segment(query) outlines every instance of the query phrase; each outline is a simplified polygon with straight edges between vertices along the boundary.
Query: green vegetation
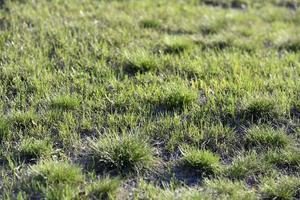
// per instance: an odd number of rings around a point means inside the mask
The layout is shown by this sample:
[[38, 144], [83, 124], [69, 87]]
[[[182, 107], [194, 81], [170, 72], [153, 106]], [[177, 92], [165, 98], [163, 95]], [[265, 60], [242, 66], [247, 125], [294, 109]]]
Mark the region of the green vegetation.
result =
[[300, 0], [136, 0], [0, 0], [0, 199], [299, 199], [300, 149], [300, 28]]
[[254, 190], [249, 189], [245, 183], [243, 182], [238, 182], [240, 181], [234, 182], [233, 181], [226, 179], [215, 179], [211, 180], [206, 180], [205, 186], [214, 194], [215, 198], [219, 196], [223, 199], [232, 199], [237, 200], [239, 199], [252, 200], [256, 199], [256, 196]]
[[75, 97], [69, 96], [58, 96], [53, 99], [51, 105], [52, 108], [55, 108], [63, 110], [69, 110], [76, 109], [80, 104], [80, 102]]
[[250, 148], [257, 148], [261, 149], [274, 148], [282, 148], [292, 143], [292, 142], [286, 134], [281, 130], [273, 130], [272, 128], [264, 127], [251, 127], [247, 132], [246, 138], [245, 141], [247, 147]]
[[246, 180], [252, 177], [260, 176], [265, 175], [267, 176], [273, 173], [274, 173], [272, 169], [270, 164], [267, 162], [259, 155], [255, 152], [250, 152], [247, 154], [235, 157], [230, 166], [229, 165], [226, 171], [227, 175], [227, 176], [233, 179], [246, 179]]
[[117, 194], [117, 190], [119, 189], [120, 185], [120, 180], [115, 178], [115, 179], [104, 178], [104, 179], [94, 183], [87, 188], [88, 196], [89, 199], [104, 199], [108, 198], [111, 199], [116, 198]]
[[[28, 191], [26, 195], [32, 198], [35, 194], [31, 193], [40, 193], [46, 197], [52, 199], [69, 198], [73, 196], [76, 191], [77, 187], [85, 180], [82, 174], [81, 169], [77, 166], [72, 165], [66, 162], [48, 161], [44, 161], [38, 164], [31, 167], [29, 171], [28, 176], [24, 181], [23, 185]], [[30, 185], [27, 185], [29, 181]]]
[[46, 140], [39, 140], [31, 138], [27, 138], [29, 139], [24, 139], [22, 140], [20, 145], [18, 151], [20, 154], [21, 159], [28, 160], [32, 159], [36, 159], [43, 156], [48, 156], [50, 155], [52, 151], [52, 147], [50, 143]]
[[188, 149], [183, 149], [183, 163], [188, 167], [198, 171], [202, 174], [206, 175], [215, 174], [219, 171], [220, 165], [219, 160], [220, 160], [219, 156], [214, 155], [213, 153], [209, 151], [186, 148]]
[[96, 141], [90, 141], [90, 146], [91, 150], [90, 154], [94, 161], [95, 168], [102, 168], [115, 169], [121, 172], [128, 172], [133, 171], [138, 172], [144, 169], [150, 169], [155, 163], [155, 159], [153, 155], [153, 150], [147, 143], [143, 138], [134, 135], [128, 134], [124, 134], [124, 136], [120, 136], [116, 134], [109, 134], [109, 135]]
[[271, 178], [267, 178], [262, 182], [261, 191], [264, 199], [281, 199], [285, 200], [292, 199], [296, 199], [299, 197], [299, 193], [300, 181], [299, 177], [290, 177], [285, 176], [275, 179]]

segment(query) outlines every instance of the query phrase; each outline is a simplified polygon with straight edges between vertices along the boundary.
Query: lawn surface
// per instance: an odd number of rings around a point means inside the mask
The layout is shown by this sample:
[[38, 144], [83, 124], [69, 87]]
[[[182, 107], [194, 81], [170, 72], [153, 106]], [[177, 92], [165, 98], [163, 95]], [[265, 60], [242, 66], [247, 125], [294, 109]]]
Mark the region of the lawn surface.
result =
[[0, 0], [0, 199], [195, 199], [300, 199], [300, 7], [300, 0], [135, 0]]

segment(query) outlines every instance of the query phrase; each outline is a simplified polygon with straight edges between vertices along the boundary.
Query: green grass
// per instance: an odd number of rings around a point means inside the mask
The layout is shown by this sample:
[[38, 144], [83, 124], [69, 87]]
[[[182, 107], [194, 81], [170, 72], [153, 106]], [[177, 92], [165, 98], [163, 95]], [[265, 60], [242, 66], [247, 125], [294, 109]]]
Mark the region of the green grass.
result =
[[138, 136], [134, 135], [130, 135], [124, 134], [122, 137], [116, 134], [112, 134], [95, 141], [90, 140], [90, 154], [94, 161], [94, 167], [99, 169], [103, 168], [107, 168], [110, 170], [116, 170], [121, 173], [135, 172], [139, 172], [142, 170], [148, 170], [152, 168], [155, 163], [155, 158], [153, 155], [153, 150], [146, 141], [142, 138]]
[[161, 27], [161, 24], [158, 20], [154, 19], [144, 19], [140, 21], [140, 26], [144, 28], [149, 28], [156, 29]]
[[26, 193], [25, 193], [29, 198], [34, 197], [37, 193], [47, 198], [54, 199], [66, 198], [70, 198], [75, 195], [79, 191], [76, 191], [78, 186], [84, 181], [84, 177], [79, 167], [71, 164], [67, 162], [49, 161], [42, 161], [37, 164], [32, 166], [29, 170], [28, 174], [23, 183]]
[[297, 199], [299, 196], [299, 192], [300, 182], [299, 177], [290, 177], [285, 176], [281, 177], [276, 178], [278, 179], [266, 178], [262, 183], [261, 191], [263, 198], [268, 199], [281, 199], [285, 200], [292, 199]]
[[219, 172], [221, 167], [220, 162], [220, 156], [216, 155], [209, 151], [203, 150], [199, 150], [191, 148], [186, 148], [188, 149], [182, 149], [183, 156], [182, 161], [185, 166], [193, 169], [206, 176], [209, 175], [213, 175], [218, 173]]
[[272, 164], [278, 167], [278, 168], [289, 172], [290, 171], [298, 171], [300, 168], [300, 157], [299, 150], [291, 149], [292, 150], [286, 149], [288, 150], [272, 151], [268, 152], [266, 156], [266, 160]]
[[197, 98], [197, 94], [191, 89], [183, 85], [179, 85], [180, 81], [179, 83], [174, 82], [176, 83], [171, 83], [162, 88], [161, 95], [157, 98], [159, 98], [157, 104], [163, 108], [161, 109], [170, 110], [168, 111], [177, 110], [182, 110], [183, 108], [188, 106], [194, 102]]
[[61, 95], [63, 96], [58, 96], [54, 98], [53, 99], [51, 103], [51, 107], [55, 109], [68, 110], [70, 110], [78, 108], [80, 104], [79, 100], [75, 97], [74, 97], [67, 95]]
[[158, 69], [159, 65], [158, 60], [155, 56], [148, 53], [144, 51], [139, 51], [141, 52], [136, 52], [132, 53], [126, 52], [124, 54], [124, 71], [128, 73], [129, 74], [143, 73], [151, 71], [155, 72]]
[[189, 40], [180, 38], [168, 38], [170, 37], [166, 38], [163, 44], [162, 51], [163, 53], [168, 54], [181, 54], [191, 49], [192, 49], [193, 45]]
[[292, 143], [291, 139], [281, 130], [274, 130], [273, 128], [267, 127], [261, 127], [255, 126], [247, 130], [245, 141], [245, 145], [249, 148], [254, 148], [263, 149], [274, 148], [272, 149], [279, 148], [283, 148]]
[[52, 146], [47, 140], [38, 140], [33, 138], [29, 138], [27, 139], [23, 139], [20, 145], [19, 146], [18, 151], [20, 155], [21, 159], [26, 160], [30, 160], [39, 158], [45, 156], [49, 156], [52, 152], [53, 151]]
[[120, 186], [121, 182], [120, 180], [115, 178], [115, 179], [106, 178], [94, 183], [93, 183], [89, 186], [87, 190], [89, 200], [90, 199], [107, 199], [105, 198], [111, 199], [116, 198], [118, 190], [118, 189]]
[[245, 155], [241, 155], [236, 157], [235, 158], [225, 171], [227, 176], [233, 179], [247, 179], [253, 177], [260, 176], [264, 175], [269, 176], [274, 173], [272, 169], [272, 166], [267, 162], [259, 155], [255, 152], [250, 152]]
[[0, 120], [0, 139], [1, 141], [7, 139], [9, 132], [8, 134], [9, 129], [8, 122], [5, 118], [1, 117]]
[[234, 200], [242, 199], [246, 199], [248, 200], [257, 198], [255, 194], [254, 190], [249, 189], [245, 183], [240, 181], [235, 181], [235, 182], [228, 179], [214, 179], [212, 180], [206, 180], [205, 184], [206, 188], [214, 194], [214, 198], [219, 197], [223, 198], [224, 199], [236, 199]]
[[275, 102], [270, 99], [266, 98], [261, 98], [263, 99], [258, 99], [250, 100], [247, 104], [242, 112], [242, 116], [246, 118], [247, 121], [259, 122], [260, 121], [266, 121], [278, 118], [279, 114], [276, 110], [276, 106]]
[[275, 198], [298, 199], [300, 193], [293, 188], [299, 178], [300, 100], [299, 62], [300, 0], [145, 0], [141, 1], [131, 0], [38, 0], [0, 0], [0, 189], [0, 199], [203, 199], [269, 199]]

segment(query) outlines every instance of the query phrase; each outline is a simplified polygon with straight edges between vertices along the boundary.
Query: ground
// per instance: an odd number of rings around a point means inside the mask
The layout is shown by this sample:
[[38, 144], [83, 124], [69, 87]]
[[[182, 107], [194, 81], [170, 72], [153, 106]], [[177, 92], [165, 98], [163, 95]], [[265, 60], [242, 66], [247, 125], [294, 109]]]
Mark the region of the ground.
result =
[[300, 199], [300, 13], [299, 0], [135, 0], [0, 0], [0, 199], [258, 199]]

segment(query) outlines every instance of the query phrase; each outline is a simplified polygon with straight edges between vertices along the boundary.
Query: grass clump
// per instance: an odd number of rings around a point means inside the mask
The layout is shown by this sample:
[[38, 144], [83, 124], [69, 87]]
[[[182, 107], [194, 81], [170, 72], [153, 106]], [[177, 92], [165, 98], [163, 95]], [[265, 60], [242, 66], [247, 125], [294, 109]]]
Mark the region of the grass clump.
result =
[[129, 172], [139, 172], [145, 170], [149, 170], [155, 163], [155, 158], [153, 154], [154, 152], [147, 142], [139, 136], [131, 134], [122, 134], [121, 136], [114, 133], [106, 136], [98, 140], [94, 141], [90, 141], [91, 156], [93, 157], [95, 164], [96, 169], [100, 167], [112, 170], [116, 170], [120, 173]]
[[274, 130], [273, 128], [269, 127], [263, 127], [255, 126], [247, 130], [247, 132], [245, 140], [245, 146], [249, 148], [267, 149], [269, 148], [273, 149], [278, 148], [283, 148], [287, 146], [292, 142], [290, 138], [281, 130]]
[[56, 96], [56, 97], [52, 99], [51, 103], [51, 107], [55, 109], [62, 110], [73, 110], [77, 109], [80, 105], [80, 101], [76, 97], [69, 95], [59, 95], [61, 96]]
[[211, 50], [220, 51], [232, 48], [233, 46], [233, 41], [234, 41], [232, 37], [226, 36], [221, 37], [220, 35], [216, 35], [208, 39], [206, 38], [201, 39], [197, 40], [195, 40], [195, 43], [199, 45], [202, 49], [203, 51], [207, 50]]
[[143, 28], [149, 28], [156, 29], [161, 27], [161, 25], [160, 21], [153, 19], [144, 19], [140, 21], [140, 26]]
[[81, 171], [81, 168], [68, 162], [62, 161], [47, 161], [45, 160], [33, 166], [29, 169], [28, 176], [26, 180], [24, 180], [24, 184], [28, 195], [32, 197], [38, 194], [38, 195], [43, 197], [47, 199], [71, 199], [75, 197], [78, 192], [78, 186], [84, 182], [84, 177]]
[[190, 41], [186, 39], [174, 38], [167, 38], [164, 43], [163, 49], [163, 53], [168, 54], [174, 54], [176, 55], [181, 54], [193, 48], [193, 43]]
[[36, 159], [42, 156], [46, 156], [50, 155], [53, 150], [52, 147], [51, 143], [47, 140], [40, 140], [32, 138], [22, 139], [20, 146], [19, 147], [19, 152], [21, 159], [28, 160]]
[[262, 198], [265, 199], [278, 199], [285, 200], [298, 199], [300, 196], [300, 190], [299, 192], [300, 185], [300, 181], [299, 177], [283, 176], [276, 179], [272, 178], [265, 178], [262, 182], [261, 186], [261, 190]]
[[300, 118], [300, 101], [294, 101], [291, 106], [290, 111], [291, 116], [293, 117]]
[[279, 114], [276, 108], [275, 102], [269, 99], [261, 98], [262, 99], [257, 99], [251, 100], [247, 103], [241, 113], [243, 118], [248, 121], [254, 122], [254, 123], [262, 121], [267, 121], [271, 120], [276, 119], [279, 117]]
[[288, 171], [296, 171], [300, 169], [300, 154], [299, 150], [295, 149], [291, 149], [293, 150], [281, 150], [271, 151], [267, 152], [266, 157], [267, 162], [268, 162], [276, 166], [280, 169], [282, 169]]
[[285, 7], [293, 10], [297, 10], [300, 4], [300, 2], [296, 0], [280, 0], [279, 2], [278, 0], [276, 5], [281, 7]]
[[9, 129], [8, 122], [5, 118], [0, 116], [0, 142], [6, 139], [9, 133]]
[[212, 127], [209, 127], [209, 129], [205, 131], [204, 136], [204, 141], [205, 147], [214, 151], [216, 151], [223, 154], [229, 154], [233, 153], [234, 149], [238, 146], [235, 131], [230, 128], [222, 125], [222, 124], [218, 124]]
[[38, 117], [35, 112], [31, 111], [27, 111], [29, 112], [18, 112], [14, 113], [14, 114], [11, 120], [12, 122], [13, 128], [21, 130], [29, 129], [30, 128], [35, 127], [38, 120]]
[[217, 7], [227, 8], [242, 9], [246, 9], [247, 7], [247, 1], [239, 0], [201, 0], [200, 2], [204, 4], [205, 5]]
[[67, 162], [59, 161], [43, 161], [35, 165], [30, 168], [29, 177], [32, 181], [37, 182], [44, 185], [47, 184], [72, 184], [70, 185], [81, 183], [84, 179], [81, 170], [78, 166], [71, 164]]
[[132, 53], [126, 52], [124, 54], [125, 65], [124, 63], [124, 70], [129, 74], [143, 73], [151, 71], [153, 72], [157, 70], [159, 68], [159, 64], [157, 58], [153, 55], [145, 51], [141, 51], [143, 50]]
[[208, 178], [205, 182], [205, 186], [206, 190], [207, 190], [214, 194], [215, 197], [219, 197], [221, 199], [230, 199], [237, 200], [241, 199], [248, 200], [253, 200], [257, 199], [256, 195], [254, 191], [254, 190], [249, 189], [245, 183], [241, 181], [233, 181], [228, 179], [222, 178], [218, 178], [220, 179], [215, 179], [209, 180]]
[[89, 199], [115, 199], [116, 197], [117, 190], [119, 189], [121, 182], [120, 180], [116, 178], [112, 179], [107, 177], [96, 182], [91, 184], [86, 190], [87, 190], [88, 195], [87, 195]]
[[197, 98], [197, 94], [192, 90], [188, 88], [181, 85], [180, 84], [180, 83], [177, 84], [173, 83], [175, 84], [170, 84], [163, 88], [161, 93], [159, 97], [159, 106], [160, 106], [165, 109], [170, 111], [175, 110], [181, 110], [185, 107], [191, 105]]
[[299, 52], [300, 50], [300, 39], [296, 38], [298, 39], [291, 39], [287, 41], [283, 42], [278, 46], [279, 50], [283, 50], [293, 52]]
[[217, 155], [207, 150], [200, 150], [192, 148], [185, 148], [181, 150], [183, 155], [182, 160], [182, 161], [186, 167], [188, 167], [198, 171], [202, 174], [205, 175], [213, 175], [218, 173], [220, 169], [221, 165], [220, 164], [220, 157]]
[[231, 164], [227, 169], [226, 172], [228, 176], [229, 177], [233, 179], [241, 179], [248, 178], [252, 176], [255, 176], [269, 174], [271, 173], [271, 169], [270, 165], [266, 162], [255, 152], [251, 152], [245, 155], [240, 155], [234, 158]]

